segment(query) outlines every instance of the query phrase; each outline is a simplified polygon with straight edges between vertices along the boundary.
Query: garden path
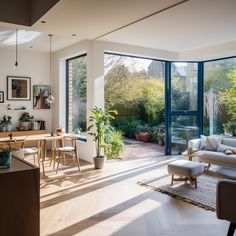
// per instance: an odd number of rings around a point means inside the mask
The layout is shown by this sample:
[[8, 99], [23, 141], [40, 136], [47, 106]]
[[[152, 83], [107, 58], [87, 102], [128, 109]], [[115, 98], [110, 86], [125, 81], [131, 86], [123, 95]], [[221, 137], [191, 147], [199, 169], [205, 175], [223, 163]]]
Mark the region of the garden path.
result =
[[159, 156], [163, 156], [165, 153], [165, 146], [161, 146], [155, 143], [145, 143], [143, 142], [125, 138], [124, 140], [125, 146], [124, 150], [121, 155], [120, 158], [125, 160], [145, 158], [155, 157]]

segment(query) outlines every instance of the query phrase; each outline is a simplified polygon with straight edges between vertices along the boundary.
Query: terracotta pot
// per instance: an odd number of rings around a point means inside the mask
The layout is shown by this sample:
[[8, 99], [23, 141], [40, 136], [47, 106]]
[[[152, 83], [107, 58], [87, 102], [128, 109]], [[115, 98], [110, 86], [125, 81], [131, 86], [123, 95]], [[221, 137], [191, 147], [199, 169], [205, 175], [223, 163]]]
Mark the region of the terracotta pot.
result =
[[139, 135], [140, 141], [147, 142], [151, 141], [150, 140], [150, 136], [152, 136], [147, 132], [140, 132]]
[[136, 136], [135, 137], [137, 141], [140, 141], [139, 133], [134, 135]]

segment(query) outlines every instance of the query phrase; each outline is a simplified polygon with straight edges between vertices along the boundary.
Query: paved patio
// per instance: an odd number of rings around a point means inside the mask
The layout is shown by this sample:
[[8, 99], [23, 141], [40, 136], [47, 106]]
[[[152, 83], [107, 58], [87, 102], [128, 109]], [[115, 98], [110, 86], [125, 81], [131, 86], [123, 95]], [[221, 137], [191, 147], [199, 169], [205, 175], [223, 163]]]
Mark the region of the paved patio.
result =
[[155, 143], [146, 143], [130, 139], [124, 138], [125, 148], [123, 152], [120, 157], [121, 158], [125, 160], [145, 158], [155, 157], [159, 156], [163, 156], [165, 152], [165, 146], [161, 146]]

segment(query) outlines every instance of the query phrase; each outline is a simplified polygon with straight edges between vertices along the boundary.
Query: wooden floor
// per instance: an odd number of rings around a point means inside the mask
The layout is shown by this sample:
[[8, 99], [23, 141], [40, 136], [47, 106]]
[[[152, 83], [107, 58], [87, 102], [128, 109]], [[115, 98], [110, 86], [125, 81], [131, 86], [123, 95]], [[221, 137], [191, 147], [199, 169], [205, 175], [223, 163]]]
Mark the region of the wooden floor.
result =
[[170, 157], [158, 157], [133, 160], [128, 160], [108, 161], [104, 170], [94, 170], [91, 164], [83, 163], [81, 173], [78, 174], [76, 167], [73, 167], [73, 163], [69, 163], [65, 168], [61, 167], [58, 174], [49, 166], [49, 162], [46, 163], [46, 172], [47, 176], [41, 178], [41, 236], [49, 235], [68, 236], [72, 235], [101, 236], [107, 235], [118, 236], [140, 236], [144, 235], [153, 236], [169, 235], [182, 236], [212, 236], [225, 235], [228, 227], [228, 222], [217, 220], [215, 213], [210, 211], [205, 210], [168, 196], [138, 185], [137, 181], [148, 176], [154, 176], [159, 167], [165, 165], [170, 161]]

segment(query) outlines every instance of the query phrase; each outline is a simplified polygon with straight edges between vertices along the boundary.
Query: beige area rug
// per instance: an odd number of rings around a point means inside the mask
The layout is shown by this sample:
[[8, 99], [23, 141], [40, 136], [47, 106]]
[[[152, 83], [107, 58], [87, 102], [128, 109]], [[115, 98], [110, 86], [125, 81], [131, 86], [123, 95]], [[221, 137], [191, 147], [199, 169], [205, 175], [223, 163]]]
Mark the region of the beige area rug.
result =
[[216, 207], [216, 183], [219, 178], [210, 176], [205, 174], [198, 177], [198, 187], [196, 190], [194, 186], [184, 182], [174, 182], [173, 186], [170, 185], [171, 180], [171, 176], [167, 172], [166, 170], [162, 170], [164, 171], [157, 172], [157, 176], [152, 178], [142, 180], [137, 183], [141, 185], [149, 187], [153, 190], [161, 192], [185, 201], [205, 209], [215, 211]]

